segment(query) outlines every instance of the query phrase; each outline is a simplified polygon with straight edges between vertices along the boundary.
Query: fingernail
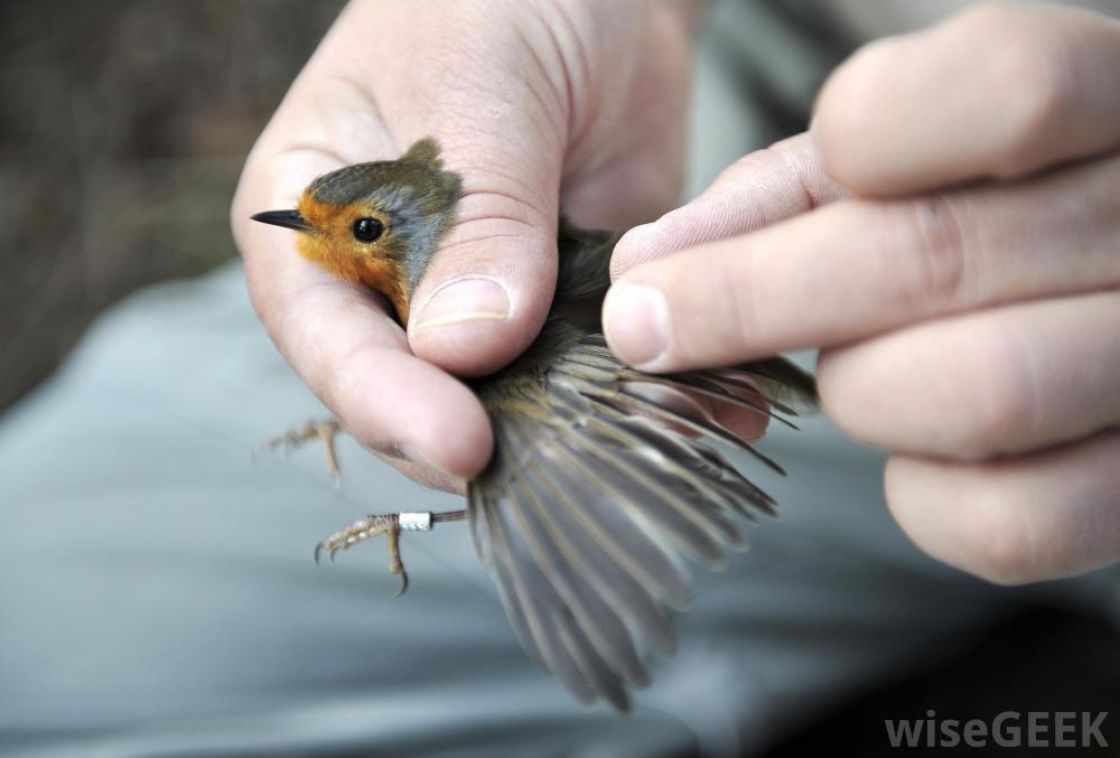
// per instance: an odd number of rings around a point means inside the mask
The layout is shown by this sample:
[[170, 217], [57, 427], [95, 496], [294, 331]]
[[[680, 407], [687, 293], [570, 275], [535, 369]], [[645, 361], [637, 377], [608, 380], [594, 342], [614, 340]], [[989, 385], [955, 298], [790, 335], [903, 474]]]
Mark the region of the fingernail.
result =
[[422, 310], [415, 330], [422, 330], [481, 320], [503, 320], [508, 317], [510, 308], [509, 296], [504, 287], [496, 281], [484, 278], [471, 278], [457, 280], [446, 284], [437, 290]]
[[667, 302], [663, 294], [656, 289], [643, 285], [622, 283], [614, 286], [609, 292], [604, 305], [604, 332], [613, 351], [627, 363], [638, 368], [653, 368], [668, 351], [670, 335], [670, 315]]

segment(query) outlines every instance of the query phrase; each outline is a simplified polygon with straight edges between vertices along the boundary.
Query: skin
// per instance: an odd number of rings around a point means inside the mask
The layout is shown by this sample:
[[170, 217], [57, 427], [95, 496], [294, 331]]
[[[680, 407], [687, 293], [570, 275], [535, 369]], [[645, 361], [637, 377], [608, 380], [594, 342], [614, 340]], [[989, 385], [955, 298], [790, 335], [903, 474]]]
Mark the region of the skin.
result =
[[[349, 4], [293, 85], [248, 158], [232, 207], [233, 232], [243, 255], [253, 304], [286, 359], [360, 443], [390, 456], [406, 474], [452, 490], [483, 468], [493, 448], [489, 423], [477, 398], [454, 377], [489, 374], [522, 353], [539, 330], [550, 303], [556, 272], [556, 225], [560, 204], [583, 226], [621, 229], [653, 218], [670, 208], [681, 190], [688, 59], [696, 3], [669, 1], [431, 0], [421, 3], [371, 0]], [[250, 222], [249, 215], [262, 210], [294, 207], [302, 189], [317, 175], [355, 162], [396, 158], [414, 141], [428, 135], [440, 141], [447, 169], [465, 177], [458, 221], [412, 299], [407, 334], [389, 318], [385, 301], [361, 287], [345, 284], [295, 254], [292, 232]], [[761, 426], [753, 419], [740, 431], [757, 436]]]
[[[628, 234], [617, 246], [613, 264], [619, 276], [604, 307], [608, 341], [629, 363], [655, 371], [715, 365], [796, 348], [821, 347], [818, 376], [824, 410], [851, 437], [891, 452], [885, 475], [886, 500], [899, 524], [921, 548], [945, 562], [1001, 584], [1070, 576], [1120, 559], [1120, 167], [1120, 23], [1070, 9], [1002, 5], [971, 8], [928, 30], [867, 45], [833, 74], [820, 93], [810, 132], [741, 160], [698, 200]], [[732, 224], [715, 212], [726, 205], [738, 209]]]
[[[1115, 387], [1120, 376], [1117, 149], [1120, 145], [1120, 32], [1105, 18], [1045, 7], [983, 6], [924, 32], [868, 45], [837, 71], [822, 91], [810, 132], [741, 159], [700, 198], [623, 237], [611, 264], [619, 277], [604, 311], [610, 344], [629, 362], [652, 371], [726, 364], [797, 347], [821, 347], [820, 378], [825, 411], [854, 438], [891, 451], [885, 486], [891, 511], [917, 544], [936, 557], [996, 582], [1014, 583], [1074, 574], [1120, 558], [1120, 438]], [[452, 376], [488, 374], [520, 353], [540, 328], [555, 283], [555, 214], [561, 205], [583, 226], [625, 228], [668, 211], [680, 189], [683, 126], [693, 3], [640, 0], [488, 0], [409, 3], [370, 0], [349, 6], [291, 89], [248, 160], [231, 212], [255, 307], [286, 358], [355, 437], [421, 480], [450, 488], [482, 468], [493, 449], [487, 420], [476, 398]], [[248, 222], [254, 211], [291, 207], [312, 177], [352, 162], [397, 157], [414, 139], [430, 135], [440, 140], [449, 169], [463, 174], [465, 195], [457, 224], [415, 296], [407, 334], [392, 322], [380, 297], [336, 280], [294, 253], [291, 233]], [[743, 436], [758, 436], [758, 423], [727, 420]], [[664, 350], [648, 349], [653, 326], [669, 339]]]

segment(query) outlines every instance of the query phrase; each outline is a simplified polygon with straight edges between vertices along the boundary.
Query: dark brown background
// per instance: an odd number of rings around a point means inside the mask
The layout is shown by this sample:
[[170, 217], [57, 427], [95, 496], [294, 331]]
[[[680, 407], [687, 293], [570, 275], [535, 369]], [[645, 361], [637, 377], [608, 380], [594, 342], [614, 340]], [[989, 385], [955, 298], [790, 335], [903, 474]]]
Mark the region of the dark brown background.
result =
[[46, 376], [76, 341], [95, 314], [136, 287], [155, 280], [198, 274], [235, 255], [228, 224], [229, 201], [246, 153], [294, 77], [342, 5], [338, 0], [128, 0], [87, 2], [3, 0], [0, 7], [0, 411]]

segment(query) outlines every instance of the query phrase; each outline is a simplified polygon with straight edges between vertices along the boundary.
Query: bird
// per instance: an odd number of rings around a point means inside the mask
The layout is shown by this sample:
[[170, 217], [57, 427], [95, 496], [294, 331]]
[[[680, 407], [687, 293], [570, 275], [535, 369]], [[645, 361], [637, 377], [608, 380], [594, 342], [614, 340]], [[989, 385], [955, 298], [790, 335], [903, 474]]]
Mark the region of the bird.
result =
[[[781, 356], [723, 368], [650, 375], [629, 367], [611, 352], [603, 334], [600, 308], [610, 284], [609, 259], [619, 233], [579, 229], [562, 216], [557, 221], [558, 273], [553, 303], [539, 335], [519, 357], [490, 376], [467, 380], [489, 415], [496, 445], [485, 469], [466, 484], [466, 509], [433, 514], [397, 513], [369, 515], [318, 543], [315, 558], [325, 549], [332, 555], [383, 533], [389, 539], [390, 569], [408, 585], [399, 548], [401, 529], [430, 529], [434, 523], [466, 520], [480, 560], [494, 580], [508, 618], [525, 651], [583, 704], [602, 699], [623, 713], [630, 709], [634, 690], [651, 684], [651, 655], [670, 656], [675, 650], [674, 613], [686, 610], [691, 598], [688, 563], [718, 571], [726, 565], [728, 551], [744, 547], [744, 523], [775, 512], [775, 500], [741, 473], [712, 442], [745, 451], [763, 466], [784, 474], [777, 463], [721, 425], [710, 411], [711, 405], [731, 405], [792, 425], [791, 417], [818, 404], [814, 378]], [[402, 328], [408, 325], [411, 297], [451, 227], [464, 189], [461, 175], [445, 169], [438, 141], [429, 137], [417, 141], [397, 159], [350, 164], [316, 178], [304, 189], [295, 208], [256, 213], [252, 220], [295, 230], [297, 253], [340, 278], [384, 294]], [[317, 436], [327, 442], [328, 466], [338, 474], [331, 439], [340, 426], [333, 420], [305, 426], [281, 439], [294, 444]]]

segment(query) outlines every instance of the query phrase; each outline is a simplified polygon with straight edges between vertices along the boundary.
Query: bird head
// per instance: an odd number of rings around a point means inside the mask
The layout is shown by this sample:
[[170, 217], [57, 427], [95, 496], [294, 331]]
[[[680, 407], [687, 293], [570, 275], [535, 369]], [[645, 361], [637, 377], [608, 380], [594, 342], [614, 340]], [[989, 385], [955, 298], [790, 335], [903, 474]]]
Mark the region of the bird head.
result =
[[451, 226], [462, 186], [458, 174], [443, 170], [438, 144], [430, 138], [418, 141], [400, 159], [350, 165], [316, 178], [302, 193], [296, 209], [258, 212], [252, 220], [298, 230], [297, 249], [301, 255], [348, 282], [361, 283], [385, 295], [391, 302], [402, 325], [407, 325], [410, 298], [443, 236]]

